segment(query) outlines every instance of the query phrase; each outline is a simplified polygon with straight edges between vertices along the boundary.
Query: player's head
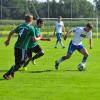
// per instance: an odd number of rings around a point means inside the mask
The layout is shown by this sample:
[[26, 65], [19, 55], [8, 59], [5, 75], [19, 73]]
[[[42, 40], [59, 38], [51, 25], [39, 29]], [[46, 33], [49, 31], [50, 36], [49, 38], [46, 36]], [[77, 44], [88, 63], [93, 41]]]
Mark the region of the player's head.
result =
[[44, 23], [43, 19], [37, 19], [37, 23], [36, 21], [37, 26], [41, 28], [44, 24]]
[[85, 28], [85, 32], [86, 31], [88, 32], [92, 30], [93, 26], [89, 23], [88, 23]]
[[32, 14], [28, 14], [24, 16], [26, 17], [24, 18], [26, 23], [32, 23], [33, 21], [33, 15]]
[[58, 16], [58, 21], [62, 21], [62, 16]]

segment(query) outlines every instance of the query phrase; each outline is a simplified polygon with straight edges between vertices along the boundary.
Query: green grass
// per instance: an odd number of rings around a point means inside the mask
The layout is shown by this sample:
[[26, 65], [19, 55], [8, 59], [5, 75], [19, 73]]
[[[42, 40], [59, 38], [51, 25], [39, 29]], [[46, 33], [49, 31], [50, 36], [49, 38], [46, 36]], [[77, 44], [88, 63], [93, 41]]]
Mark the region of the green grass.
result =
[[63, 62], [60, 66], [59, 71], [55, 71], [54, 67], [54, 63], [57, 58], [58, 60], [61, 56], [66, 54], [68, 46], [68, 44], [70, 41], [70, 39], [64, 41], [64, 43], [66, 47], [65, 49], [62, 49], [60, 46], [56, 49], [53, 48], [55, 43], [55, 39], [54, 39], [50, 42], [39, 42], [39, 43], [45, 52], [45, 55], [36, 61], [37, 64], [36, 65], [32, 65], [31, 62], [28, 66], [28, 71], [22, 72], [20, 71], [16, 72], [15, 78], [11, 80], [7, 81], [8, 80], [3, 80], [2, 75], [14, 64], [13, 47], [16, 40], [16, 38], [12, 38], [11, 43], [8, 47], [5, 47], [3, 43], [4, 42], [6, 38], [0, 38], [0, 100], [100, 100], [100, 40], [98, 39], [93, 39], [93, 49], [89, 50], [88, 44], [88, 40], [85, 40], [84, 43], [88, 50], [90, 55], [89, 56], [87, 64], [87, 70], [82, 72], [77, 71], [77, 66], [81, 61], [83, 56], [76, 51], [68, 61]]

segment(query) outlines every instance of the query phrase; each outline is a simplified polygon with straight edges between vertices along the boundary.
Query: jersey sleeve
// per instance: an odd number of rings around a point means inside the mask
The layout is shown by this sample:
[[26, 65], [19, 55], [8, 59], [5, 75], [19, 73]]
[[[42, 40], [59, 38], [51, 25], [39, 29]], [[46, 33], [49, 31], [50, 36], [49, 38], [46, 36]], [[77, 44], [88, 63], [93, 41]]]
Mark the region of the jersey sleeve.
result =
[[32, 27], [30, 29], [30, 34], [32, 37], [36, 37], [35, 33], [35, 29], [36, 28]]
[[75, 27], [71, 29], [70, 28], [69, 32], [74, 32], [72, 33], [76, 32], [77, 28]]

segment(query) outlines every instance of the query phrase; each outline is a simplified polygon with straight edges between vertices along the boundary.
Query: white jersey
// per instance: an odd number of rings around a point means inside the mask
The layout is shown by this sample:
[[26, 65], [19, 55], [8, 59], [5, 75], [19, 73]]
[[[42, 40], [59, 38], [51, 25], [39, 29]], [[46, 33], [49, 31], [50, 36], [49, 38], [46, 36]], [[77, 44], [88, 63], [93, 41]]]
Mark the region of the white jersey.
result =
[[87, 32], [83, 29], [86, 27], [78, 27], [74, 28], [70, 31], [72, 31], [74, 35], [72, 41], [73, 44], [76, 45], [81, 45], [82, 43], [83, 38], [87, 38], [92, 39], [92, 31], [88, 32]]
[[63, 21], [58, 22], [58, 20], [55, 24], [56, 33], [62, 33], [62, 28], [63, 30], [64, 25]]

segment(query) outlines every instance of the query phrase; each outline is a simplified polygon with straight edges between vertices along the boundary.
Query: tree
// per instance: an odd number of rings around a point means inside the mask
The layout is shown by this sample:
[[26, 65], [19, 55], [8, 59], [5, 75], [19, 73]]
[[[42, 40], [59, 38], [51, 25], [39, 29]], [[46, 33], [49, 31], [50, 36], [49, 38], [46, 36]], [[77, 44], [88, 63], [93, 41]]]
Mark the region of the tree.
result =
[[96, 6], [99, 17], [100, 15], [100, 0], [97, 0], [96, 2]]

